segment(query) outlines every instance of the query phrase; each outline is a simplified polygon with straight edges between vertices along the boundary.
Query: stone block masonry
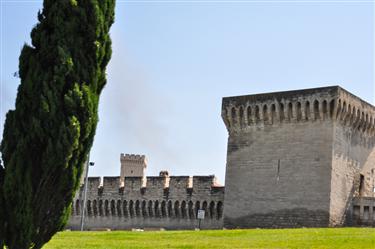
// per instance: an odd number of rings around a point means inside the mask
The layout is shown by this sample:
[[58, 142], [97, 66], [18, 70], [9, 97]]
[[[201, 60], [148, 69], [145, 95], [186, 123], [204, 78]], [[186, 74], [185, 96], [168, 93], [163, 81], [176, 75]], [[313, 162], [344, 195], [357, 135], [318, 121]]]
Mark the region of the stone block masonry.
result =
[[[135, 177], [142, 177], [145, 175], [145, 171], [147, 167], [147, 160], [145, 155], [124, 154], [122, 153], [120, 156], [121, 167], [120, 172], [120, 180], [124, 179], [124, 177], [130, 177], [128, 176]], [[120, 183], [123, 184], [123, 182]]]
[[319, 227], [344, 225], [349, 215], [353, 197], [358, 196], [372, 196], [374, 185], [374, 128], [375, 108], [347, 91], [337, 86], [330, 87], [223, 98], [222, 117], [229, 133], [227, 153], [226, 186], [224, 217], [224, 226], [229, 228], [242, 227]]
[[[206, 217], [202, 222], [201, 227], [204, 229], [215, 229], [222, 228], [223, 216], [224, 187], [215, 185], [215, 176], [193, 176], [191, 181], [190, 176], [162, 176], [156, 177], [152, 176], [147, 178], [141, 177], [125, 177], [123, 181], [118, 177], [104, 177], [102, 186], [99, 177], [91, 177], [88, 179], [87, 204], [85, 224], [85, 230], [111, 229], [154, 228], [177, 229], [193, 229], [198, 226], [197, 213], [197, 209], [205, 209]], [[79, 229], [80, 225], [81, 212], [84, 186], [83, 185], [74, 200], [73, 205], [72, 214], [67, 228], [75, 230]], [[188, 183], [192, 181], [192, 185]]]
[[350, 224], [348, 225], [357, 226], [370, 226], [375, 227], [375, 198], [373, 197], [359, 197], [361, 198], [356, 197], [358, 198], [354, 198], [352, 207], [351, 211]]
[[[202, 229], [239, 228], [322, 227], [333, 226], [375, 226], [375, 107], [369, 104], [338, 86], [222, 98], [222, 118], [228, 131], [225, 198], [224, 187], [217, 184], [214, 176], [169, 176], [168, 171], [162, 171], [159, 176], [144, 176], [148, 161], [144, 155], [120, 154], [121, 168], [120, 177], [92, 177], [88, 181], [88, 188], [85, 229], [89, 230], [104, 229], [156, 228], [175, 229], [193, 229], [198, 225], [197, 215], [198, 209], [204, 209], [206, 216], [201, 225]], [[71, 229], [79, 229], [84, 185], [74, 198], [72, 214], [67, 227]]]

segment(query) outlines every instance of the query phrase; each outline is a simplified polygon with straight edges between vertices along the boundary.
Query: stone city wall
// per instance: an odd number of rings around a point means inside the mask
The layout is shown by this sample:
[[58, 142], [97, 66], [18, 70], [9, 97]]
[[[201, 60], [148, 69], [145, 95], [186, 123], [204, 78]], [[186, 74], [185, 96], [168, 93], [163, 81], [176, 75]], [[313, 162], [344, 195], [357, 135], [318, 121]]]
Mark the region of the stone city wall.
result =
[[[192, 179], [188, 176], [171, 176], [169, 177], [125, 177], [123, 187], [120, 182], [120, 177], [104, 177], [102, 187], [100, 177], [90, 177], [88, 181], [87, 202], [85, 225], [85, 230], [110, 229], [155, 228], [176, 229], [193, 229], [198, 226], [197, 213], [198, 209], [205, 209], [205, 218], [200, 225], [204, 229], [213, 229], [222, 228], [224, 187], [215, 186], [215, 176], [193, 176]], [[68, 229], [79, 229], [82, 210], [82, 203], [84, 186], [82, 186], [73, 203], [72, 215], [67, 226]]]
[[[224, 187], [216, 185], [214, 176], [193, 176], [123, 177], [104, 177], [103, 183], [99, 177], [90, 177], [88, 183], [85, 229], [91, 230], [104, 229], [158, 228], [173, 229], [192, 229], [198, 226], [197, 209], [205, 209], [206, 216], [201, 225], [203, 229], [261, 227], [320, 227], [350, 225], [359, 225], [374, 226], [375, 216], [374, 195], [375, 185], [375, 107], [337, 86], [284, 92], [260, 94], [223, 98], [222, 117], [229, 133], [227, 155], [225, 197], [224, 204]], [[132, 155], [121, 155], [122, 164], [131, 160], [132, 164], [121, 166], [121, 175], [138, 174], [143, 175], [147, 165], [145, 157], [136, 157]], [[82, 201], [84, 185], [75, 197], [68, 229], [78, 229], [82, 212]], [[129, 173], [124, 171], [128, 165]]]

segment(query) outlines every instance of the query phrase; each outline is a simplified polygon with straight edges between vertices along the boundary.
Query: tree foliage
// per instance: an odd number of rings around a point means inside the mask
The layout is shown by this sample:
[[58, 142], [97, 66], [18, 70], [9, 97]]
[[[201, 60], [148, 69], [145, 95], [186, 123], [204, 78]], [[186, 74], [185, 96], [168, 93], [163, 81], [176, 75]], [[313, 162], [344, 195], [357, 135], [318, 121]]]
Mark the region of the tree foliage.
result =
[[[4, 245], [5, 231], [5, 220], [3, 206], [4, 201], [3, 198], [2, 191], [1, 191], [0, 192], [0, 249], [3, 249]], [[0, 160], [0, 186], [4, 179], [4, 169], [2, 165]], [[0, 191], [1, 189], [0, 187]]]
[[115, 0], [45, 0], [42, 11], [37, 14], [39, 22], [31, 31], [32, 45], [24, 45], [19, 60], [19, 74], [21, 81], [18, 91], [15, 110], [7, 112], [1, 149], [5, 172], [0, 171], [0, 186], [1, 210], [0, 243], [3, 239], [7, 247], [11, 249], [40, 248], [58, 231], [64, 227], [70, 214], [71, 203], [78, 186], [88, 152], [92, 145], [98, 118], [98, 104], [100, 94], [106, 83], [105, 70], [111, 56], [111, 42], [108, 31], [114, 20], [114, 10]]

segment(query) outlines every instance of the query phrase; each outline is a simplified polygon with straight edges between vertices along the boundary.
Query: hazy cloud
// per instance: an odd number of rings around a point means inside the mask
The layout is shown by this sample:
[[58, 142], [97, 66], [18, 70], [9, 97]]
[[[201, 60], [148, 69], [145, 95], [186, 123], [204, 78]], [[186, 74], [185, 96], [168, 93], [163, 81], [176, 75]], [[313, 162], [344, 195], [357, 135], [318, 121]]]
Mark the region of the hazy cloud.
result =
[[[129, 54], [123, 46], [114, 46], [114, 54], [108, 69], [108, 83], [103, 93], [100, 104], [100, 120], [92, 155], [102, 165], [109, 165], [106, 168], [94, 170], [101, 174], [108, 174], [108, 171], [115, 175], [119, 170], [119, 153], [135, 153], [146, 154], [154, 166], [148, 172], [154, 174], [167, 165], [176, 165], [180, 161], [176, 152], [170, 144], [168, 140], [170, 134], [166, 125], [170, 116], [174, 111], [169, 102], [168, 97], [164, 95], [162, 91], [152, 84], [144, 71], [141, 67], [135, 67], [136, 63], [132, 62]], [[108, 162], [113, 162], [110, 166]]]

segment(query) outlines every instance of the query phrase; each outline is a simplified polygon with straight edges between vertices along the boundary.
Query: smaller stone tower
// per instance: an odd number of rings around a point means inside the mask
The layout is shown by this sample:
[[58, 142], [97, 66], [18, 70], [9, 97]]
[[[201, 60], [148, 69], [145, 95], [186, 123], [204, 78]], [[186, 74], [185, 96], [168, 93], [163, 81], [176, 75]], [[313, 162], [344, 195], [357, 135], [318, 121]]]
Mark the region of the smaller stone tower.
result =
[[126, 177], [144, 177], [145, 175], [145, 171], [147, 167], [147, 160], [145, 155], [124, 154], [122, 152], [120, 156], [121, 166], [121, 170], [120, 175], [122, 180]]

